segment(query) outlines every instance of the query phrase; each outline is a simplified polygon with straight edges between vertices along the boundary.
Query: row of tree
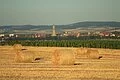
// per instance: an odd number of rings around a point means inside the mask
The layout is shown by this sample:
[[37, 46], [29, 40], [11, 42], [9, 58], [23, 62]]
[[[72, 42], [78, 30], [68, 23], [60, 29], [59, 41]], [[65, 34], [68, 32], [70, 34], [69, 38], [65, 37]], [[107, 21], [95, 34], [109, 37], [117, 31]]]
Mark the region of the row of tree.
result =
[[22, 44], [24, 46], [37, 46], [52, 47], [81, 47], [96, 48], [103, 48], [116, 49], [120, 49], [120, 41], [118, 40], [8, 40], [10, 41], [2, 42], [1, 41], [0, 45], [7, 45]]

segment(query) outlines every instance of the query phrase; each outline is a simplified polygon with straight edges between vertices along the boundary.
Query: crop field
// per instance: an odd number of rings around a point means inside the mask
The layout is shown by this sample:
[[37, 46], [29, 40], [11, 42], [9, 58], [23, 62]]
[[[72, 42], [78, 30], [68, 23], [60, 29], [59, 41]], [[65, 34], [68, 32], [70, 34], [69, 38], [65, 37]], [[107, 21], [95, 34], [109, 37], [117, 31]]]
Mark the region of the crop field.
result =
[[[0, 80], [120, 80], [120, 50], [110, 49], [101, 49], [95, 48], [92, 50], [98, 50], [100, 56], [102, 56], [102, 58], [100, 59], [93, 59], [87, 58], [84, 54], [80, 54], [78, 53], [83, 51], [81, 50], [86, 50], [89, 48], [80, 48], [80, 51], [79, 48], [75, 48], [59, 47], [31, 47], [23, 46], [23, 49], [26, 49], [21, 52], [24, 54], [26, 54], [26, 56], [32, 55], [39, 59], [40, 57], [40, 60], [37, 60], [30, 63], [31, 62], [24, 63], [26, 62], [20, 62], [20, 63], [15, 61], [16, 52], [12, 46], [0, 46]], [[73, 65], [56, 65], [52, 64], [52, 55], [56, 49], [58, 49], [63, 50], [61, 49], [71, 50], [74, 52], [75, 56], [75, 64]], [[67, 54], [66, 52], [65, 54]]]

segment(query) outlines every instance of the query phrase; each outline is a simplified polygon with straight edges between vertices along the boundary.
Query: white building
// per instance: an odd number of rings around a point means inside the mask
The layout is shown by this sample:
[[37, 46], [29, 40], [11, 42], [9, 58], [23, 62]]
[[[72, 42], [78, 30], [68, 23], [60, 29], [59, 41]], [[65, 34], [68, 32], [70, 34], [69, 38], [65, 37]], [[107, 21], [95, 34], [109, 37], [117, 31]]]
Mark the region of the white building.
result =
[[5, 35], [4, 34], [0, 34], [0, 37], [4, 37]]
[[9, 37], [14, 37], [14, 34], [9, 34]]

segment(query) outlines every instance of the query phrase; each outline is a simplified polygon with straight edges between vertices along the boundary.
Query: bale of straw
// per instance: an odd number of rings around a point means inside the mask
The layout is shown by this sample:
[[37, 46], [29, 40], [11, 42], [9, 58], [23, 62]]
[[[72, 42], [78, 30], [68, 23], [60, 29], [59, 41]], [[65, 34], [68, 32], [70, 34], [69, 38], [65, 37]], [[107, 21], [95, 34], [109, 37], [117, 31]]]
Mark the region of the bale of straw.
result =
[[24, 59], [24, 57], [20, 55], [22, 54], [20, 52], [15, 54], [15, 59], [14, 57], [15, 62], [20, 63], [22, 63]]
[[80, 58], [85, 57], [85, 53], [87, 52], [87, 48], [79, 48], [75, 50], [76, 52], [76, 58]]
[[35, 54], [30, 51], [22, 51], [23, 46], [20, 44], [14, 44], [13, 47], [15, 54], [15, 59], [14, 57], [15, 62], [20, 63], [32, 63], [34, 61], [35, 55]]
[[24, 51], [26, 52], [22, 51], [15, 54], [15, 62], [20, 63], [32, 63], [35, 59], [35, 54], [29, 51]]
[[98, 50], [88, 49], [86, 53], [85, 54], [87, 58], [94, 59], [99, 59], [99, 54]]
[[21, 44], [15, 44], [13, 45], [14, 51], [18, 52], [19, 51], [23, 49], [21, 48], [23, 48]]
[[52, 55], [52, 63], [55, 65], [74, 65], [75, 61], [75, 57], [74, 52], [70, 49], [56, 49]]

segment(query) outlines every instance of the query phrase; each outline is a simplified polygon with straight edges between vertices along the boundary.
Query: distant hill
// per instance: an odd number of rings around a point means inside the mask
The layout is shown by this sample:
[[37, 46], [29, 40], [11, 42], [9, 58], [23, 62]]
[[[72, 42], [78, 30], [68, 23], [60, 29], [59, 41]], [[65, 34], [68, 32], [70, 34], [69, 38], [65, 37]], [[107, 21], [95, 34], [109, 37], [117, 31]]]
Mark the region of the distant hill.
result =
[[[88, 21], [84, 22], [79, 22], [66, 25], [56, 25], [57, 32], [58, 31], [59, 31], [63, 29], [74, 29], [82, 27], [85, 28], [92, 27], [90, 28], [95, 27], [119, 27], [120, 29], [120, 22], [116, 22], [112, 21], [111, 22], [107, 21], [105, 22], [97, 21], [93, 21], [89, 22], [91, 21]], [[36, 25], [38, 26], [34, 25], [10, 25], [8, 26], [0, 26], [0, 30], [2, 31], [9, 32], [14, 32], [14, 30], [51, 30], [52, 29], [52, 25]]]
[[67, 25], [66, 28], [73, 28], [86, 27], [120, 27], [120, 22], [103, 22], [97, 21], [89, 22], [91, 21], [88, 21], [84, 22], [79, 22]]

